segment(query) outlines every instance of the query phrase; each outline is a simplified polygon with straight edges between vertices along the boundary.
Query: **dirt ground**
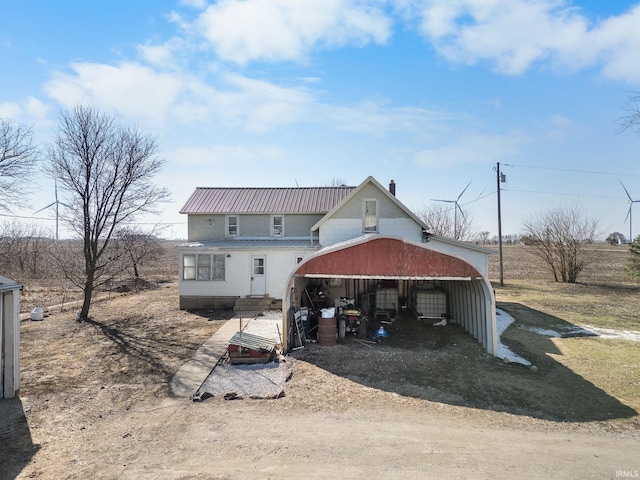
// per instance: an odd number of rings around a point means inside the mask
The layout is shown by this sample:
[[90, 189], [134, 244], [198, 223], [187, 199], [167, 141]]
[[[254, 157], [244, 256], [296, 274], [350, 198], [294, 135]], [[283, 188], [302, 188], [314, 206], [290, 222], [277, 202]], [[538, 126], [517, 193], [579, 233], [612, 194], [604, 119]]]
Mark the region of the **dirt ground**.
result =
[[[0, 402], [0, 478], [90, 479], [473, 478], [615, 478], [640, 476], [638, 406], [609, 395], [605, 385], [597, 385], [563, 365], [555, 354], [559, 346], [547, 339], [527, 342], [521, 329], [505, 339], [513, 350], [533, 360], [535, 370], [487, 355], [476, 341], [457, 326], [434, 327], [401, 317], [389, 327], [389, 337], [378, 344], [363, 344], [351, 339], [330, 348], [311, 344], [293, 354], [293, 375], [281, 399], [227, 401], [214, 397], [201, 402], [171, 397], [167, 384], [178, 369], [230, 315], [230, 311], [188, 312], [177, 310], [177, 284], [167, 284], [143, 293], [115, 297], [93, 305], [91, 323], [76, 323], [73, 312], [52, 311], [43, 321], [22, 322], [22, 386], [20, 399]], [[566, 342], [595, 342], [593, 338], [571, 338]]]

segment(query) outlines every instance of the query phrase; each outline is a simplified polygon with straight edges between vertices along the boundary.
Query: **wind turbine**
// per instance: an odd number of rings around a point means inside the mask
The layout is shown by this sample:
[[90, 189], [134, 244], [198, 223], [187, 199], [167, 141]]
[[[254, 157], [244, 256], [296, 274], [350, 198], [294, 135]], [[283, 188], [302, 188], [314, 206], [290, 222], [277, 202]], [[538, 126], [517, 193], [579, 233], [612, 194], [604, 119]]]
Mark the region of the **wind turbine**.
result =
[[458, 210], [463, 218], [466, 222], [466, 218], [459, 204], [459, 200], [468, 188], [471, 183], [470, 181], [467, 185], [458, 196], [455, 200], [433, 199], [431, 200], [433, 201], [449, 203], [454, 203], [454, 237], [457, 241], [459, 236], [458, 231], [457, 216]]
[[626, 194], [628, 198], [629, 208], [627, 215], [625, 218], [625, 223], [628, 218], [629, 220], [629, 238], [628, 242], [631, 243], [634, 241], [632, 234], [632, 211], [633, 203], [640, 202], [640, 200], [633, 200], [628, 191], [620, 179], [619, 181], [625, 191]]
[[58, 197], [57, 184], [56, 180], [54, 184], [55, 192], [55, 201], [39, 210], [33, 213], [34, 215], [40, 212], [53, 206], [55, 206], [56, 220], [56, 240], [60, 239], [59, 238], [59, 206], [61, 205], [70, 208], [69, 206], [64, 203], [59, 201]]

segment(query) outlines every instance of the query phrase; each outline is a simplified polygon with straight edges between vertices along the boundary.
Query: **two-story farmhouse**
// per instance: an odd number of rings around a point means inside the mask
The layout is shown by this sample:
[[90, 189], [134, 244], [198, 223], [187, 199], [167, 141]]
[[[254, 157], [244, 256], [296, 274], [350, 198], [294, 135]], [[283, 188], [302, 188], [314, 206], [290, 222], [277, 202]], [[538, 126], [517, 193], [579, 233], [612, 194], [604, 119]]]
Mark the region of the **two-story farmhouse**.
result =
[[[371, 176], [357, 187], [273, 188], [197, 188], [180, 211], [188, 216], [188, 242], [178, 246], [180, 261], [180, 307], [184, 309], [231, 307], [241, 297], [269, 297], [283, 300], [283, 331], [286, 348], [292, 346], [294, 314], [304, 308], [311, 309], [334, 305], [340, 299], [351, 299], [363, 309], [398, 310], [406, 308], [418, 312], [429, 309], [451, 322], [458, 322], [477, 339], [489, 353], [496, 354], [495, 299], [488, 278], [488, 257], [492, 250], [463, 242], [431, 235], [426, 225], [396, 198], [394, 181], [386, 189]], [[434, 310], [431, 306], [423, 306], [417, 296], [437, 293], [445, 303]]]

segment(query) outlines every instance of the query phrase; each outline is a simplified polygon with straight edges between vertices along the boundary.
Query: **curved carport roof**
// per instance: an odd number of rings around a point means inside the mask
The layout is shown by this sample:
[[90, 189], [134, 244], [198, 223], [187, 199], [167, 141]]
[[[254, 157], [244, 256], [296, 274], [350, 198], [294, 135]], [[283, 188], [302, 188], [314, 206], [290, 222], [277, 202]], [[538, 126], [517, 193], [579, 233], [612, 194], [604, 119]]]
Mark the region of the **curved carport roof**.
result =
[[[453, 251], [445, 253], [433, 249], [429, 243], [420, 243], [389, 236], [370, 235], [361, 237], [324, 248], [303, 260], [291, 274], [287, 283], [287, 293], [293, 288], [295, 279], [300, 277], [315, 278], [353, 278], [419, 280], [435, 280], [448, 294], [450, 315], [455, 322], [460, 324], [481, 343], [490, 354], [497, 354], [497, 345], [495, 315], [495, 301], [490, 281], [481, 274], [477, 268]], [[446, 244], [441, 244], [438, 250], [446, 249]], [[458, 251], [463, 243], [458, 241]], [[289, 299], [288, 293], [282, 298]]]

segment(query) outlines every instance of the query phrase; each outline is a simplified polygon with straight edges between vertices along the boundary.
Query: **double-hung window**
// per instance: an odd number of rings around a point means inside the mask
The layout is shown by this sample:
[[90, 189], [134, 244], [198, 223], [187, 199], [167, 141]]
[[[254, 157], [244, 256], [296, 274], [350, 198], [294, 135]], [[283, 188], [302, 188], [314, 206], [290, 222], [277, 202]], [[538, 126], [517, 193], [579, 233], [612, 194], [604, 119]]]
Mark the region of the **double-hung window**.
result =
[[223, 281], [225, 280], [225, 255], [221, 254], [212, 255], [212, 280]]
[[271, 224], [272, 236], [277, 237], [282, 237], [284, 234], [284, 217], [281, 215], [273, 215], [271, 218]]
[[225, 254], [185, 254], [183, 257], [183, 280], [205, 281], [220, 280], [225, 281]]
[[363, 204], [363, 233], [378, 233], [378, 220], [377, 199], [364, 199]]
[[209, 281], [211, 278], [211, 255], [205, 254], [197, 254], [197, 281]]
[[185, 254], [183, 257], [183, 280], [196, 280], [196, 258], [197, 258], [196, 254]]
[[234, 215], [228, 215], [226, 218], [226, 224], [227, 236], [231, 237], [239, 235], [238, 234], [238, 216]]

